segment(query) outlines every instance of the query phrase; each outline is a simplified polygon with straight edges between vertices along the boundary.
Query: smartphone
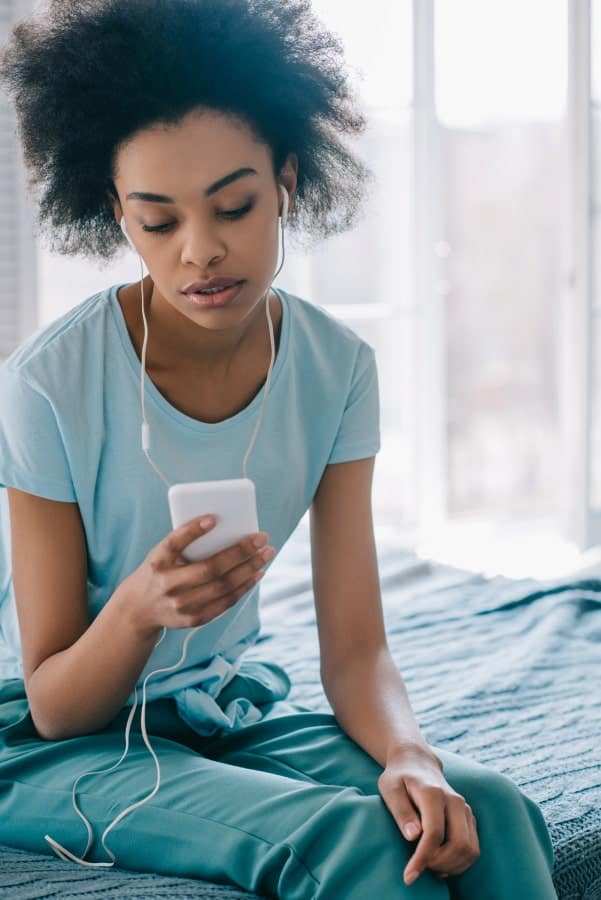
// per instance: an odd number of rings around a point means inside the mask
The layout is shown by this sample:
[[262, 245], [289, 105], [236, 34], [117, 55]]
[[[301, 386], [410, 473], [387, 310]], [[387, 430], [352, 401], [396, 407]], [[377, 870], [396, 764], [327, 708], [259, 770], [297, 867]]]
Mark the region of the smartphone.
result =
[[179, 483], [171, 486], [168, 491], [168, 499], [172, 523], [174, 529], [192, 519], [207, 514], [214, 514], [217, 522], [212, 529], [189, 544], [181, 553], [189, 563], [205, 559], [239, 542], [250, 534], [259, 531], [255, 487], [254, 482], [247, 478], [211, 481]]

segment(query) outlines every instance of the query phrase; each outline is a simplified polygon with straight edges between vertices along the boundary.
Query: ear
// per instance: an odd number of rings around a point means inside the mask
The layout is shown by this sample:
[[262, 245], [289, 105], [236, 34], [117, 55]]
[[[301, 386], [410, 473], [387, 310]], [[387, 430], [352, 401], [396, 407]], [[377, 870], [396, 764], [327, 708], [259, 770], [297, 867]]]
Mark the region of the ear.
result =
[[115, 220], [119, 226], [123, 215], [123, 213], [120, 201], [112, 180], [107, 181], [107, 195], [109, 202], [113, 209]]
[[120, 202], [118, 200], [112, 202], [115, 219], [118, 225], [120, 225], [122, 217], [123, 217], [123, 213]]
[[289, 215], [292, 211], [295, 203], [295, 194], [298, 177], [298, 157], [292, 153], [288, 155], [286, 162], [281, 170], [278, 178], [278, 182], [284, 185], [289, 195]]

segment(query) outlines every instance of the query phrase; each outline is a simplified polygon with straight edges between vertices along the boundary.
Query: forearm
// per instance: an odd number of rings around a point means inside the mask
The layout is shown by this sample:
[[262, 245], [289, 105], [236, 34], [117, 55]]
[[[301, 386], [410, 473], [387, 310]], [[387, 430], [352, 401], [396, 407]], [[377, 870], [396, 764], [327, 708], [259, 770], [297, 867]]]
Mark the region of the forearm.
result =
[[412, 710], [405, 684], [387, 648], [383, 648], [380, 652], [364, 656], [359, 655], [326, 677], [322, 676], [324, 691], [332, 707], [335, 716], [342, 729], [384, 768], [394, 755], [416, 746], [433, 753], [419, 727]]
[[28, 683], [28, 696], [32, 717], [40, 736], [49, 740], [60, 740], [77, 735], [95, 732], [105, 727], [119, 712], [130, 695], [160, 635], [160, 629], [151, 633], [140, 633], [128, 611], [128, 597], [122, 588], [116, 591], [79, 639], [68, 648], [49, 657], [35, 670]]

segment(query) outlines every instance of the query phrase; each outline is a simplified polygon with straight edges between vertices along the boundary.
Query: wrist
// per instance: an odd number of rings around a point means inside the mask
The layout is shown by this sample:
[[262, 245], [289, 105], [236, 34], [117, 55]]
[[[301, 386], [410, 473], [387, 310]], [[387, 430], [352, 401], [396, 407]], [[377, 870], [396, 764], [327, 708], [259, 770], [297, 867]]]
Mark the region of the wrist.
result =
[[426, 741], [412, 740], [392, 744], [388, 749], [386, 757], [386, 766], [392, 765], [396, 763], [400, 763], [410, 759], [421, 758], [426, 757], [438, 767], [443, 772], [443, 764], [430, 745]]
[[125, 627], [140, 641], [154, 643], [158, 640], [162, 630], [161, 626], [153, 626], [145, 623], [137, 603], [135, 592], [133, 592], [129, 578], [126, 578], [119, 586], [112, 596], [112, 600], [116, 604]]

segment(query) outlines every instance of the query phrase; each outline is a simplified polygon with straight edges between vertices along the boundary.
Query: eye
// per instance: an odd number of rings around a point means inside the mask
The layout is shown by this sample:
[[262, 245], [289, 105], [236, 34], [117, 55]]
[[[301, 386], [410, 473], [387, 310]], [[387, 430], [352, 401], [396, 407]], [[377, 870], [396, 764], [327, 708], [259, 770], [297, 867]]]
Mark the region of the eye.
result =
[[[249, 212], [250, 212], [253, 207], [253, 202], [250, 202], [243, 207], [237, 210], [223, 211], [217, 214], [229, 220], [239, 219]], [[142, 230], [146, 232], [164, 233], [172, 227], [172, 223], [165, 223], [167, 224], [156, 226], [150, 226], [142, 225]]]
[[230, 211], [223, 211], [220, 215], [228, 219], [235, 219], [240, 218], [247, 213], [253, 208], [253, 202], [251, 201], [241, 208], [236, 210]]
[[143, 225], [141, 226], [143, 231], [148, 232], [162, 233], [172, 226], [169, 224], [158, 226], [149, 226]]

